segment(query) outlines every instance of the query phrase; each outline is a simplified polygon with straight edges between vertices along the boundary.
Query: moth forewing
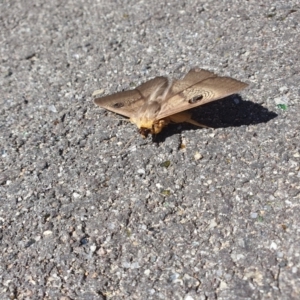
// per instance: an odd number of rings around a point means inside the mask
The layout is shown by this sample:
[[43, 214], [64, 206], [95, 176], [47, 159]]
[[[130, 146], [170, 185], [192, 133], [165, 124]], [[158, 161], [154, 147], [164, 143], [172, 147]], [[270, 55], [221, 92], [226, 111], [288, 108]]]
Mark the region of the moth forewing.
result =
[[162, 104], [162, 108], [157, 118], [164, 118], [171, 115], [214, 101], [224, 98], [230, 95], [238, 92], [245, 88], [247, 84], [228, 77], [210, 77], [212, 78], [205, 79], [179, 92], [166, 101]]
[[115, 94], [99, 97], [97, 91], [93, 92], [94, 103], [101, 107], [127, 117], [131, 118], [141, 111], [141, 108], [143, 108], [150, 98], [154, 98], [154, 96], [158, 97], [164, 94], [165, 90], [168, 89], [169, 83], [168, 78], [164, 77], [157, 77], [142, 84], [133, 90], [129, 90], [115, 93]]
[[144, 103], [144, 99], [142, 95], [136, 90], [130, 90], [126, 91], [120, 92], [114, 94], [101, 97], [94, 96], [94, 103], [101, 107], [119, 114], [130, 118], [135, 111]]

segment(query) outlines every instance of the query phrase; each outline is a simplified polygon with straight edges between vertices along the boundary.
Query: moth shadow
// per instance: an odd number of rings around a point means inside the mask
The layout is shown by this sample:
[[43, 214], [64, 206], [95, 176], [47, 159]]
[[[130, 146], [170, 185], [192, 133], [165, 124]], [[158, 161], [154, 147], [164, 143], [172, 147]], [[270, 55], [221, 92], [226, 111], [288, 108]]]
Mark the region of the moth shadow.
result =
[[[246, 101], [241, 98], [240, 95], [232, 95], [219, 101], [212, 102], [195, 108], [191, 110], [193, 119], [201, 124], [214, 128], [239, 127], [245, 125], [253, 125], [267, 122], [278, 116], [277, 114], [267, 109], [261, 105], [250, 101]], [[174, 134], [187, 130], [193, 130], [198, 127], [184, 123], [179, 126], [176, 124], [169, 126], [157, 136], [153, 136], [153, 140], [156, 142], [163, 142], [168, 137]]]

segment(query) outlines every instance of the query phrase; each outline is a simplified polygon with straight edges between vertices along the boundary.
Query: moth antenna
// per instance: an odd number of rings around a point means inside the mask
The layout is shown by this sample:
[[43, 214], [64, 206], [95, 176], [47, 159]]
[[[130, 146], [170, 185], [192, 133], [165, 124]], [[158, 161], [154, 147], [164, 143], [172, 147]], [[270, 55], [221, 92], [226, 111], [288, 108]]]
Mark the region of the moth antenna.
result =
[[168, 79], [168, 85], [164, 90], [163, 94], [160, 96], [158, 96], [158, 92], [160, 91], [164, 84], [165, 83], [162, 83], [159, 85], [157, 87], [151, 94], [149, 97], [149, 102], [151, 102], [155, 100], [158, 100], [165, 99], [165, 98], [169, 92], [170, 89], [172, 85], [172, 80]]
[[173, 82], [171, 79], [168, 79], [168, 85], [165, 90], [161, 97], [158, 98], [161, 98], [163, 100], [166, 98], [172, 86]]
[[163, 84], [162, 84], [158, 86], [157, 86], [155, 90], [150, 94], [149, 98], [149, 102], [151, 102], [157, 99], [157, 94], [161, 88]]

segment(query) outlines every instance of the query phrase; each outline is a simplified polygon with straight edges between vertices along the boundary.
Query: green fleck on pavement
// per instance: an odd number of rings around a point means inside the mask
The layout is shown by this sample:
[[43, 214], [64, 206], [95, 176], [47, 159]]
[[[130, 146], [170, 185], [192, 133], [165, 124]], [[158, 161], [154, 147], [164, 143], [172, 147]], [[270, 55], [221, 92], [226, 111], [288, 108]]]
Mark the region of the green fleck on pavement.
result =
[[170, 160], [166, 161], [160, 164], [161, 168], [162, 167], [168, 168], [170, 165], [170, 161], [168, 161]]
[[277, 107], [283, 110], [287, 110], [287, 105], [285, 104], [278, 104]]

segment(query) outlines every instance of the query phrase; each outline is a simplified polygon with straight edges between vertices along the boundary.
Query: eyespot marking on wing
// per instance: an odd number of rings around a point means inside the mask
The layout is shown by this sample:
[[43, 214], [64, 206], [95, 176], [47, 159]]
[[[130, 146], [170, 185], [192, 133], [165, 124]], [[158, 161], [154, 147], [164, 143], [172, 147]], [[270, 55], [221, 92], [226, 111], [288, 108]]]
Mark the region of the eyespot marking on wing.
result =
[[188, 101], [190, 104], [194, 104], [199, 101], [202, 100], [203, 96], [204, 95], [198, 95], [200, 96], [196, 96], [192, 98]]
[[189, 104], [200, 104], [200, 102], [206, 99], [210, 99], [214, 97], [215, 93], [211, 90], [191, 87], [186, 89], [180, 93], [181, 96], [186, 99], [190, 99], [188, 101]]

